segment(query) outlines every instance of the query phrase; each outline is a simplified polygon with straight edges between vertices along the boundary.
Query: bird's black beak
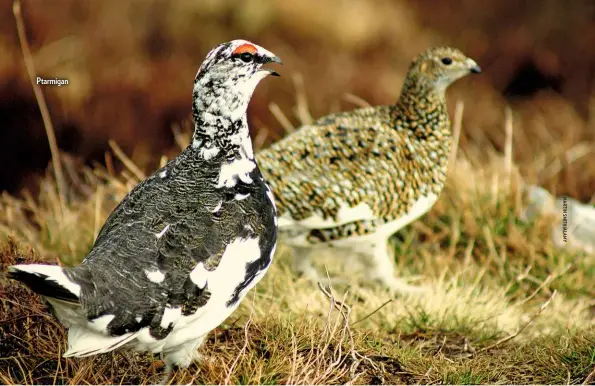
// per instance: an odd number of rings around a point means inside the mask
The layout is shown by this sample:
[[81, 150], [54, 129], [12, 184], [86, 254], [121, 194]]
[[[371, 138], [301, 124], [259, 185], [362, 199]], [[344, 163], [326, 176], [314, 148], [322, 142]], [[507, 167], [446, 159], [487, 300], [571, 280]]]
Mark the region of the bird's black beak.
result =
[[283, 63], [281, 59], [277, 56], [272, 56], [274, 57], [269, 57], [267, 61], [268, 62], [272, 62], [277, 63], [282, 65]]
[[[282, 59], [277, 56], [272, 56], [270, 57], [265, 57], [264, 63], [271, 63], [283, 64]], [[279, 76], [281, 75], [274, 70], [268, 68], [264, 68], [261, 70], [267, 71], [273, 76]]]
[[477, 74], [481, 73], [481, 69], [477, 63], [472, 59], [471, 58], [467, 58], [466, 61], [466, 66], [469, 72], [472, 73]]
[[280, 76], [280, 74], [275, 71], [275, 70], [267, 68], [263, 68], [259, 71], [264, 71], [269, 73], [269, 75], [276, 76]]

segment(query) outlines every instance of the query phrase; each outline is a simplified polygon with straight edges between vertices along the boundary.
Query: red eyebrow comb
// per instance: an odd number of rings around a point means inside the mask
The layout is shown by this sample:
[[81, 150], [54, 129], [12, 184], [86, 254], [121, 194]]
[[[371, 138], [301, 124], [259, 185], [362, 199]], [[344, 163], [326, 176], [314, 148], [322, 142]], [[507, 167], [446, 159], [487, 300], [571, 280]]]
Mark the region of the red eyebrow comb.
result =
[[249, 53], [253, 54], [257, 52], [257, 48], [253, 45], [248, 43], [246, 43], [237, 47], [232, 53], [232, 54], [236, 54]]

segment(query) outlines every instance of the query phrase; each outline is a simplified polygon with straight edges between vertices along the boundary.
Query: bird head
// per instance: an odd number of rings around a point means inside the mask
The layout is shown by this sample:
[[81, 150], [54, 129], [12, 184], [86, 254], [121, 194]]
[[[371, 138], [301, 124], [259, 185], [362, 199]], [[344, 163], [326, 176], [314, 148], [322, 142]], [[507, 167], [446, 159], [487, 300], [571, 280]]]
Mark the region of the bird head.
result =
[[245, 114], [248, 103], [256, 87], [261, 80], [269, 75], [280, 76], [273, 70], [262, 66], [268, 63], [282, 63], [281, 59], [266, 49], [248, 41], [238, 39], [218, 45], [210, 51], [196, 74], [194, 86], [195, 113], [200, 112], [219, 116], [220, 118], [236, 120]]
[[437, 91], [444, 92], [448, 86], [458, 79], [470, 73], [480, 73], [481, 69], [474, 60], [470, 59], [457, 49], [446, 47], [436, 47], [428, 50], [417, 57], [412, 63], [409, 72], [417, 74], [416, 78], [429, 84], [435, 87]]
[[241, 144], [246, 154], [251, 155], [252, 153], [246, 114], [248, 105], [254, 91], [259, 82], [268, 75], [279, 75], [273, 70], [262, 66], [268, 63], [282, 63], [280, 58], [264, 48], [245, 40], [234, 40], [216, 46], [210, 51], [196, 74], [193, 90], [193, 115], [195, 126], [195, 132], [192, 143], [192, 148], [200, 148], [205, 157], [210, 159], [220, 152], [223, 147], [232, 152]]
[[238, 39], [218, 45], [209, 52], [205, 60], [198, 71], [195, 81], [207, 85], [215, 86], [220, 85], [247, 89], [251, 91], [255, 88], [259, 81], [268, 75], [280, 76], [277, 72], [271, 69], [261, 67], [265, 64], [272, 62], [282, 64], [281, 59], [269, 51], [255, 44], [245, 40]]

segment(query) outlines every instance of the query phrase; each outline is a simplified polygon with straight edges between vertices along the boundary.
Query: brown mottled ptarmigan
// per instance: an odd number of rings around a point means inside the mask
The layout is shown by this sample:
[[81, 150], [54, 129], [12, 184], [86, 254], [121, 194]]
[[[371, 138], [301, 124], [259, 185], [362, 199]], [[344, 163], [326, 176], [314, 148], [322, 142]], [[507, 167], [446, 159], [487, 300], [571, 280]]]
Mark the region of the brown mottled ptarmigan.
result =
[[278, 210], [280, 240], [294, 247], [294, 269], [300, 274], [317, 281], [318, 276], [310, 261], [310, 255], [316, 246], [329, 246], [356, 256], [372, 268], [369, 279], [378, 280], [396, 292], [415, 292], [420, 288], [408, 285], [396, 277], [394, 259], [388, 248], [388, 238], [398, 230], [427, 212], [435, 203], [444, 185], [452, 138], [445, 97], [446, 88], [456, 80], [470, 73], [480, 73], [480, 67], [475, 62], [456, 49], [445, 47], [431, 48], [414, 59], [407, 74], [399, 99], [394, 105], [370, 107], [325, 116], [312, 124], [303, 126], [290, 135], [257, 154], [257, 159], [261, 169], [274, 193]]

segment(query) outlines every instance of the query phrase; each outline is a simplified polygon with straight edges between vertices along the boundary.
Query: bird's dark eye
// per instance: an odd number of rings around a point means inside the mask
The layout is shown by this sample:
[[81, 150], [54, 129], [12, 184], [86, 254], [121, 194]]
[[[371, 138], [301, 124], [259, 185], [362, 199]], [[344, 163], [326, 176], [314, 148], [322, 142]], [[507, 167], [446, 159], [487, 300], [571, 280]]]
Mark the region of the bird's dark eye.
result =
[[444, 65], [448, 65], [452, 64], [452, 58], [448, 57], [445, 57], [441, 59], [441, 61]]
[[239, 56], [241, 60], [247, 63], [251, 62], [253, 60], [254, 56], [253, 54], [248, 52], [245, 52], [239, 55]]

